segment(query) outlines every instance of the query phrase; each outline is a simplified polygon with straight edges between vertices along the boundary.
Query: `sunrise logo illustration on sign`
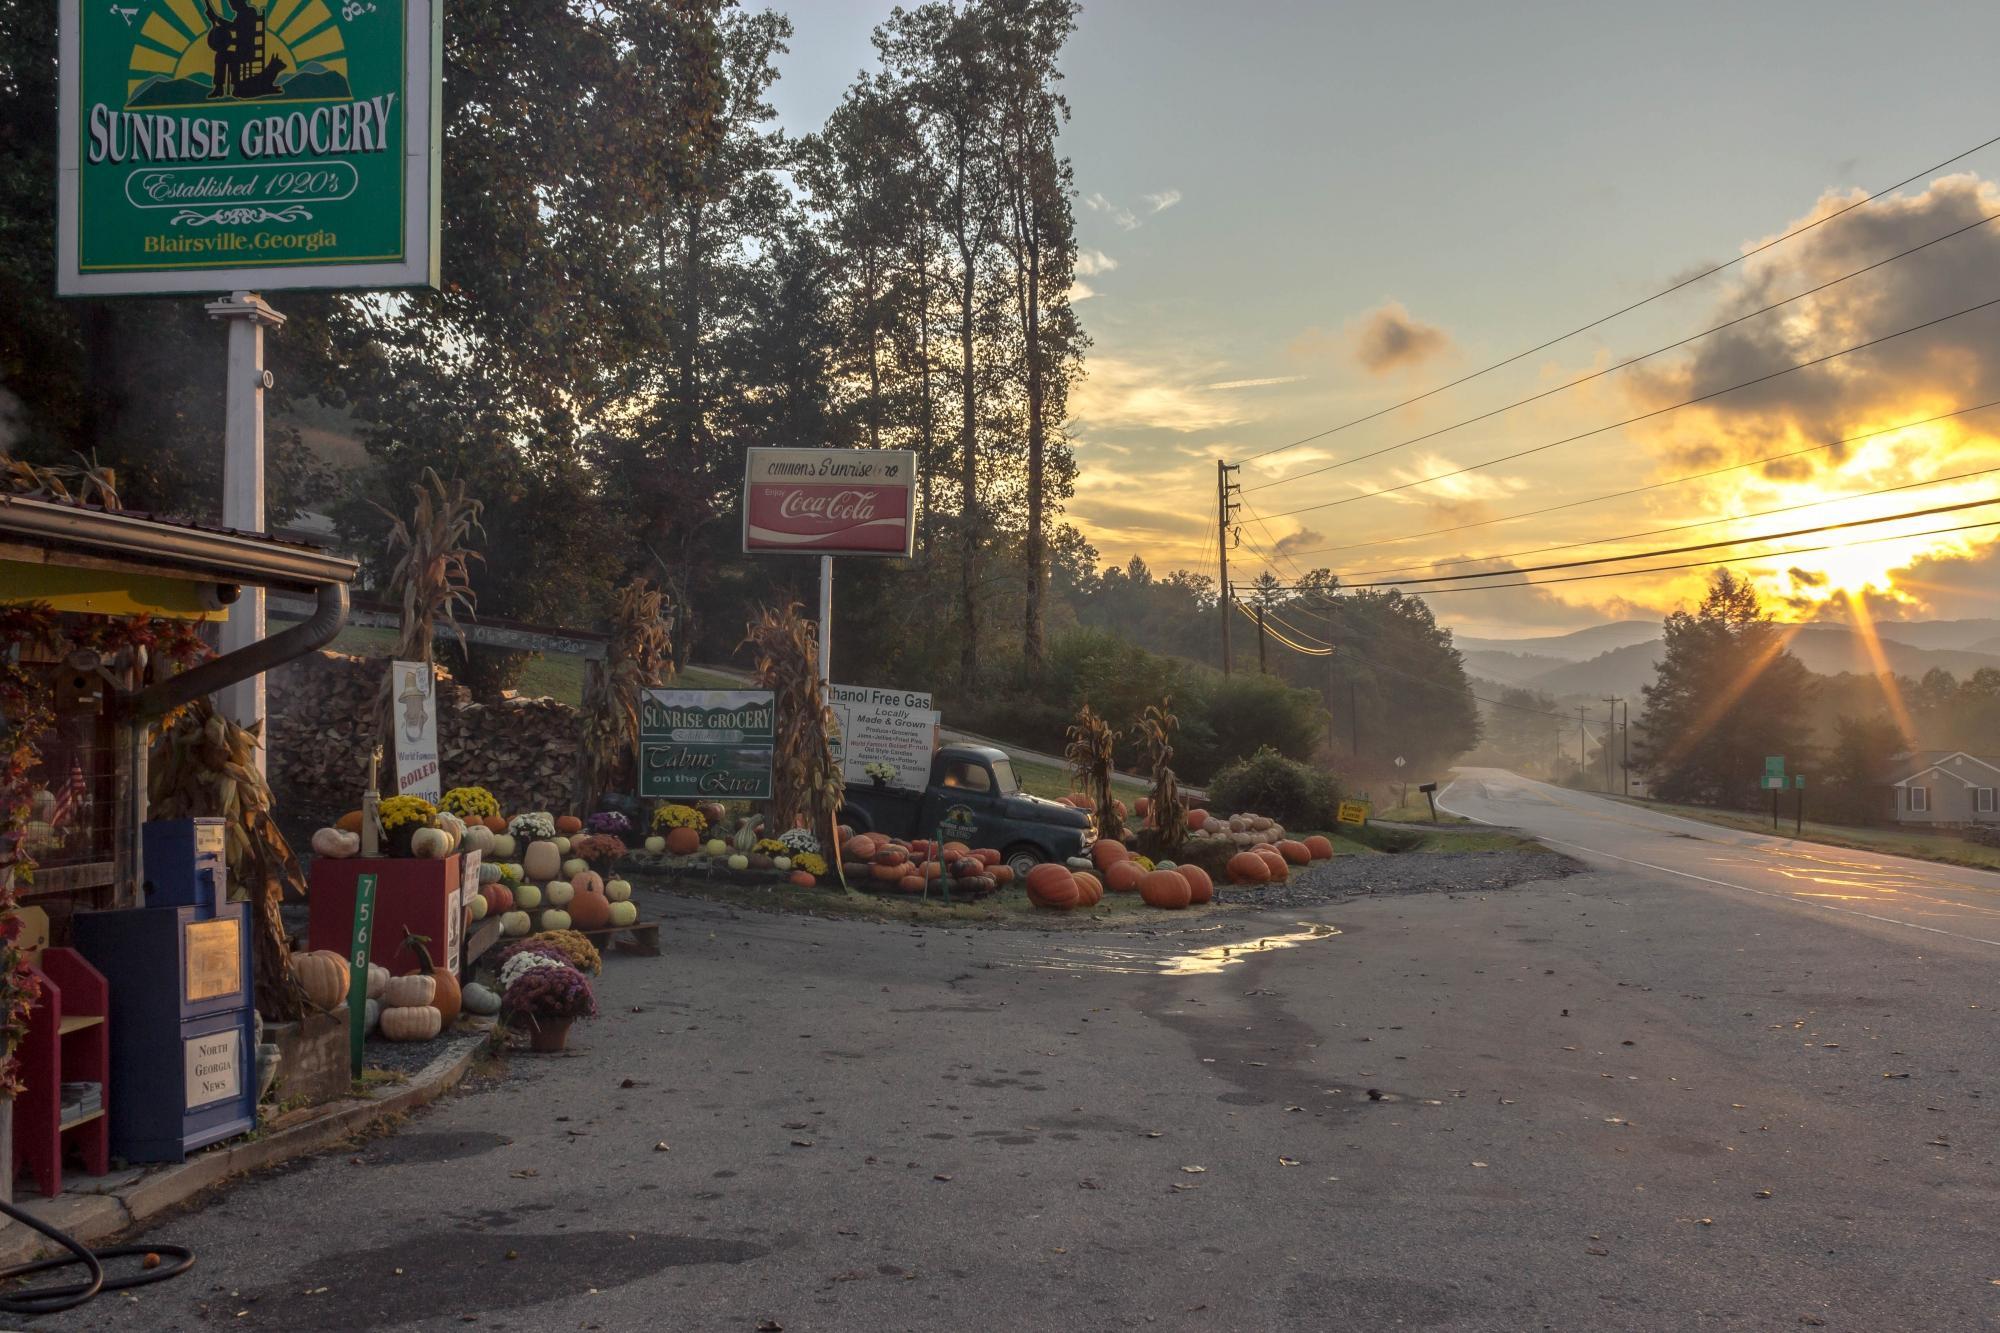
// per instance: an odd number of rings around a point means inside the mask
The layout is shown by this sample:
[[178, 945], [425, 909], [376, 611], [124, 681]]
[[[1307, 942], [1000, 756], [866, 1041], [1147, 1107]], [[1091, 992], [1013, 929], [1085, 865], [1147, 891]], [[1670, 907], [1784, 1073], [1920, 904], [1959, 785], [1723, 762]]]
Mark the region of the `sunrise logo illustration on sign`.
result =
[[66, 294], [413, 285], [435, 282], [436, 26], [432, 0], [263, 0], [135, 0], [130, 4], [64, 0], [61, 49], [62, 137], [58, 288]]
[[915, 453], [901, 450], [752, 448], [748, 452], [744, 506], [744, 551], [827, 555], [871, 555], [909, 558], [914, 550]]

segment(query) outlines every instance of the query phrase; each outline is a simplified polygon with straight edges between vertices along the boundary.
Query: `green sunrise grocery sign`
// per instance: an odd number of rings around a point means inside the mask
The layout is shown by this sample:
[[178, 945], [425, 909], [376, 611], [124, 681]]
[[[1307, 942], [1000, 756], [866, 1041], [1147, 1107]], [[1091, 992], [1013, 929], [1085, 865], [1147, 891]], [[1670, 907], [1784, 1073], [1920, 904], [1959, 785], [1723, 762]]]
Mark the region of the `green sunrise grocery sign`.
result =
[[648, 690], [641, 700], [638, 754], [639, 796], [666, 799], [762, 800], [771, 798], [775, 729], [775, 707], [773, 691]]
[[59, 292], [77, 295], [427, 285], [436, 281], [438, 11], [434, 0], [62, 0]]

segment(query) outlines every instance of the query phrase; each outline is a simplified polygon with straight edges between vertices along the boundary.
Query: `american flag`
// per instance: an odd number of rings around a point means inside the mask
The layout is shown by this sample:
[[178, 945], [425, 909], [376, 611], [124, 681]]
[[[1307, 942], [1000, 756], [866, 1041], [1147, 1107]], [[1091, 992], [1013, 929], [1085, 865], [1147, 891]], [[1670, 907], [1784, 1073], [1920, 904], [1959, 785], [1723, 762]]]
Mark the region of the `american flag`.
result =
[[88, 786], [80, 762], [74, 760], [68, 780], [57, 795], [56, 803], [48, 821], [52, 828], [62, 828], [84, 802], [88, 793]]

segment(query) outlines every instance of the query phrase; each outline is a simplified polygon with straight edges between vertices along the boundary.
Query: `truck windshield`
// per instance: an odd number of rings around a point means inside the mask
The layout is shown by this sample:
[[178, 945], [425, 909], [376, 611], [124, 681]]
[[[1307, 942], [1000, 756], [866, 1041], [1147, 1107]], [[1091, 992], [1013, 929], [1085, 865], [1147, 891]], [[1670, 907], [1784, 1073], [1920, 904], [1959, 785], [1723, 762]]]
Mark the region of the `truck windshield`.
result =
[[1011, 766], [1011, 761], [1006, 758], [999, 758], [992, 761], [992, 767], [998, 794], [1007, 795], [1018, 794], [1019, 785]]

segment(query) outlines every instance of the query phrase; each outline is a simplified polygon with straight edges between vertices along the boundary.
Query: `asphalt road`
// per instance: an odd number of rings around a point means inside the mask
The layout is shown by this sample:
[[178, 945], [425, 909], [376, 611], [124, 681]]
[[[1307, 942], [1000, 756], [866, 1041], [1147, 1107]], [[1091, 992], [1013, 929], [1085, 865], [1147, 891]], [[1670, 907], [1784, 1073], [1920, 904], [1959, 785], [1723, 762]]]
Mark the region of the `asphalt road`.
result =
[[[609, 962], [602, 1005], [565, 1057], [516, 1056], [503, 1079], [439, 1103], [396, 1134], [245, 1184], [151, 1232], [195, 1247], [200, 1266], [187, 1278], [43, 1327], [121, 1329], [899, 1330], [1180, 1329], [1971, 1329], [2000, 1327], [2000, 1191], [1993, 947], [1728, 886], [1712, 857], [1748, 855], [1732, 841], [1568, 829], [1627, 858], [1586, 873], [1489, 892], [1385, 897], [1279, 915], [1158, 919], [1163, 933], [924, 929], [759, 914], [653, 895], [647, 909], [668, 914], [664, 958]], [[1447, 798], [1467, 811], [1529, 803], [1490, 774]], [[1579, 819], [1533, 802], [1527, 818]]]

